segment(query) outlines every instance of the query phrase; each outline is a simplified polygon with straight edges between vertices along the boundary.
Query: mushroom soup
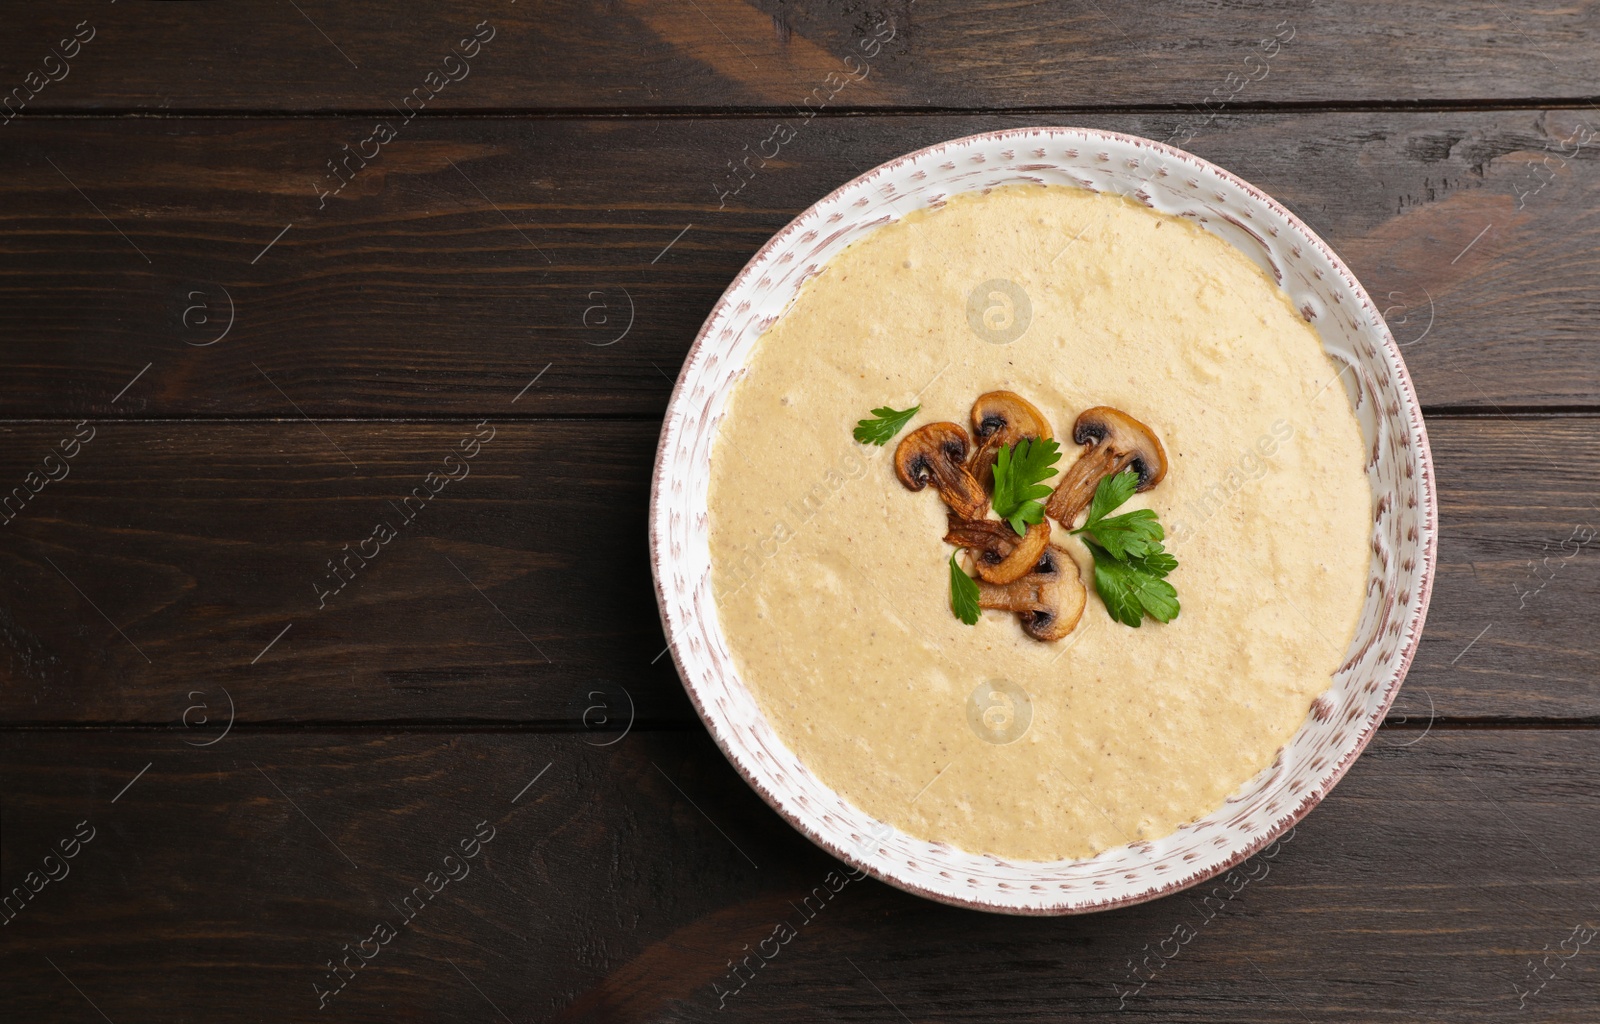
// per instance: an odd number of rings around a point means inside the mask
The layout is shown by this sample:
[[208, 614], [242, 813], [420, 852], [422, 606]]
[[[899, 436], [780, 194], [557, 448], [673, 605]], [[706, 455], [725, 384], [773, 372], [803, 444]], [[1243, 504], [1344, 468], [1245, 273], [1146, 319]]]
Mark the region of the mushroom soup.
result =
[[[720, 624], [740, 673], [779, 735], [820, 779], [867, 813], [923, 839], [1014, 859], [1082, 858], [1136, 840], [1157, 838], [1210, 812], [1276, 757], [1345, 656], [1364, 597], [1373, 516], [1361, 432], [1317, 336], [1266, 274], [1230, 245], [1187, 222], [1122, 200], [1062, 187], [1018, 186], [960, 198], [880, 228], [832, 260], [763, 336], [724, 413], [713, 451], [709, 503], [712, 583]], [[1151, 509], [1175, 567], [1161, 576], [1176, 596], [1166, 613], [1116, 612], [1095, 566], [1113, 544], [1096, 533], [1073, 533], [1119, 473], [1129, 496], [1114, 514]], [[1003, 522], [1001, 490], [1043, 437], [1061, 448], [1033, 521]], [[851, 439], [858, 419], [888, 418], [882, 447]], [[971, 626], [952, 612], [966, 584], [976, 593]]]

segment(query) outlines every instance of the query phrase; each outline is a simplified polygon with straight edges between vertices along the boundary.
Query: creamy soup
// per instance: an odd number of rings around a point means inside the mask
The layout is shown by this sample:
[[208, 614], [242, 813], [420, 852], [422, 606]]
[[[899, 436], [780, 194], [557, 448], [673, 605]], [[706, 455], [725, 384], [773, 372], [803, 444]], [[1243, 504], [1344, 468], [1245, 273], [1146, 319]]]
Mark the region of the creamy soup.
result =
[[[862, 810], [915, 836], [974, 852], [1032, 861], [1087, 857], [1127, 842], [1160, 837], [1214, 810], [1277, 755], [1343, 660], [1363, 602], [1373, 513], [1360, 430], [1318, 336], [1259, 268], [1228, 244], [1187, 222], [1126, 201], [1063, 187], [1024, 186], [965, 196], [881, 228], [833, 259], [764, 335], [729, 403], [714, 446], [709, 501], [713, 586], [720, 623], [740, 673], [781, 738], [820, 779]], [[1155, 509], [1180, 566], [1169, 576], [1183, 607], [1175, 620], [1132, 628], [1112, 620], [1093, 586], [1092, 559], [1081, 541], [1056, 525], [1053, 542], [1070, 552], [1090, 593], [1078, 628], [1053, 644], [1027, 638], [1013, 614], [987, 610], [973, 627], [951, 614], [945, 507], [932, 487], [913, 494], [897, 481], [892, 464], [897, 441], [922, 424], [948, 419], [967, 427], [974, 398], [999, 388], [1022, 394], [1050, 419], [1067, 467], [1082, 451], [1071, 442], [1073, 420], [1088, 407], [1110, 405], [1150, 425], [1167, 449], [1167, 477], [1117, 510]], [[853, 425], [879, 406], [921, 409], [884, 448], [854, 442]]]

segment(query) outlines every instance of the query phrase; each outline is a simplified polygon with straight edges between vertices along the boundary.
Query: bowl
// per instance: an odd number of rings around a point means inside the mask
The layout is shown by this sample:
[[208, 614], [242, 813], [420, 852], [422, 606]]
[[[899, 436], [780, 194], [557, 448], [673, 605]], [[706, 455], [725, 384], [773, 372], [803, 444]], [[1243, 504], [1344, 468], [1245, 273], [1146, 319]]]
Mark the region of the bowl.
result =
[[[1314, 232], [1264, 192], [1195, 155], [1147, 139], [1079, 128], [1031, 128], [988, 133], [945, 142], [883, 164], [840, 187], [798, 216], [759, 250], [723, 294], [700, 331], [677, 380], [661, 433], [653, 476], [650, 515], [651, 562], [665, 635], [688, 694], [717, 744], [737, 771], [786, 820], [827, 852], [883, 881], [934, 900], [985, 911], [1035, 915], [1082, 913], [1138, 903], [1184, 889], [1227, 870], [1272, 843], [1314, 807], [1352, 765], [1381, 723], [1417, 650], [1431, 589], [1436, 555], [1436, 498], [1430, 452], [1414, 389], [1382, 314], [1350, 271]], [[1049, 184], [1123, 195], [1157, 211], [1184, 217], [1230, 243], [1275, 279], [1335, 360], [1367, 445], [1374, 518], [1367, 596], [1346, 658], [1273, 763], [1238, 788], [1220, 808], [1164, 837], [1118, 846], [1086, 859], [1040, 862], [981, 855], [916, 838], [865, 814], [819, 780], [778, 737], [742, 679], [721, 630], [710, 579], [707, 502], [712, 452], [724, 408], [763, 332], [834, 255], [876, 228], [956, 195], [1013, 184]]]

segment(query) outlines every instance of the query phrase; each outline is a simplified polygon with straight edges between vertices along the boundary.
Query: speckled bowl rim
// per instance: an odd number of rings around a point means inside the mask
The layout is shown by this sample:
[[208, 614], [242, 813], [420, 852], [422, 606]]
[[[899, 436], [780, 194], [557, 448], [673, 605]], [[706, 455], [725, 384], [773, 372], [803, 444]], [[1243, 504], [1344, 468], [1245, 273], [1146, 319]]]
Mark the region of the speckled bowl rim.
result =
[[[1301, 219], [1267, 193], [1221, 167], [1181, 149], [1143, 137], [1105, 130], [1055, 126], [1041, 126], [980, 133], [937, 143], [887, 161], [851, 179], [811, 205], [765, 242], [728, 286], [703, 323], [675, 381], [661, 429], [652, 474], [648, 529], [651, 570], [663, 629], [675, 667], [693, 705], [720, 750], [745, 781], [789, 824], [831, 855], [904, 891], [949, 905], [986, 912], [1025, 916], [1061, 916], [1097, 912], [1143, 903], [1185, 890], [1231, 870], [1289, 832], [1334, 788], [1369, 744], [1393, 703], [1415, 657], [1430, 601], [1437, 557], [1437, 497], [1432, 456], [1415, 389], [1398, 346], [1372, 298], [1332, 248]], [[1229, 183], [1281, 217], [1327, 260], [1359, 307], [1371, 314], [1366, 323], [1381, 345], [1394, 376], [1417, 469], [1417, 487], [1423, 498], [1419, 543], [1422, 561], [1415, 602], [1405, 620], [1406, 638], [1391, 682], [1337, 761], [1325, 768], [1302, 801], [1216, 864], [1128, 895], [1108, 898], [1071, 898], [1050, 906], [1025, 906], [958, 896], [919, 884], [915, 876], [881, 868], [824, 839], [757, 779], [728, 741], [725, 724], [708, 710], [695, 677], [686, 670], [663, 584], [662, 487], [673, 428], [687, 407], [686, 377], [703, 355], [713, 328], [723, 318], [731, 298], [751, 276], [765, 269], [774, 251], [822, 206], [850, 191], [863, 190], [875, 180], [910, 162], [988, 142], [1037, 140], [1041, 137], [1087, 145], [1102, 140], [1150, 150], [1179, 164], [1190, 164]]]

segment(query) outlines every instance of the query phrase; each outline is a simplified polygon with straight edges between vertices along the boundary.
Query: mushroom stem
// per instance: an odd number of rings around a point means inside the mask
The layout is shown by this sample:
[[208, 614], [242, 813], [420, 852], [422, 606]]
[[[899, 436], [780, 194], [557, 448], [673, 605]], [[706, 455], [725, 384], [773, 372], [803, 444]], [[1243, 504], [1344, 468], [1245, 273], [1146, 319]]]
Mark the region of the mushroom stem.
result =
[[1090, 503], [1101, 479], [1120, 471], [1116, 454], [1104, 445], [1097, 445], [1084, 452], [1067, 470], [1046, 504], [1046, 515], [1071, 529], [1078, 516]]

